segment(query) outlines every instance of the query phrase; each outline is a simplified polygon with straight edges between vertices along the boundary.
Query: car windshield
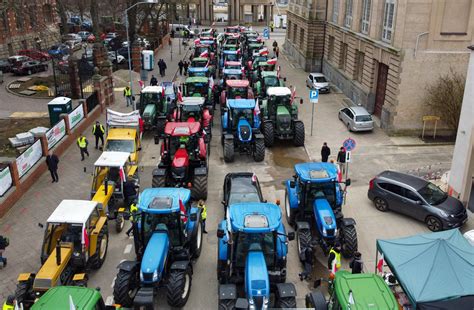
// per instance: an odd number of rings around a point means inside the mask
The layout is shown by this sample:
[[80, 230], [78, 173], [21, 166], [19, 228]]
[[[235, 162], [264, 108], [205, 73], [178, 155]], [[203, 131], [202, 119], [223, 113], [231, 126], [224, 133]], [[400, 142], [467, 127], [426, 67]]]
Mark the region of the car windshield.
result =
[[249, 250], [259, 251], [259, 250], [263, 252], [267, 266], [271, 266], [274, 264], [275, 248], [275, 239], [273, 233], [254, 233], [250, 234], [242, 232], [239, 232], [236, 237], [237, 244], [236, 249], [236, 253], [235, 257], [237, 266], [241, 267], [245, 266], [246, 262], [246, 258]]
[[134, 141], [132, 140], [107, 140], [107, 142], [105, 150], [107, 151], [122, 152], [126, 152], [131, 153], [135, 152]]
[[328, 81], [324, 78], [326, 77], [319, 76], [315, 76], [317, 77], [314, 77], [315, 82], [320, 83], [325, 83]]
[[264, 77], [264, 82], [266, 87], [273, 86], [278, 86], [278, 78], [274, 76]]
[[418, 192], [424, 199], [427, 202], [431, 205], [437, 205], [443, 202], [447, 199], [447, 194], [440, 189], [440, 188], [435, 185], [429, 182], [426, 186], [419, 190], [418, 191]]
[[172, 245], [176, 246], [180, 245], [180, 234], [179, 230], [181, 225], [179, 220], [178, 213], [162, 214], [150, 214], [144, 212], [142, 216], [143, 230], [144, 237], [147, 242], [154, 232], [161, 231], [167, 231]]
[[336, 200], [336, 192], [335, 183], [329, 182], [324, 183], [312, 183], [307, 186], [306, 191], [307, 207], [312, 209], [314, 200], [319, 199], [326, 199], [331, 206], [335, 206]]
[[367, 122], [372, 121], [372, 119], [371, 115], [359, 115], [357, 116], [356, 117], [356, 122]]

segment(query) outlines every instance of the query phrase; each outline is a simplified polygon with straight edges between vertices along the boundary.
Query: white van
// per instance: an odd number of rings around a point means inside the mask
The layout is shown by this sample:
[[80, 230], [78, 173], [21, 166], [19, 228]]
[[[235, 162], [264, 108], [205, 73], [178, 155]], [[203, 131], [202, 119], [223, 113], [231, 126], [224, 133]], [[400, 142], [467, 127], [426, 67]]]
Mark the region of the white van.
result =
[[181, 31], [183, 30], [189, 33], [189, 38], [193, 38], [194, 36], [194, 31], [191, 31], [191, 30], [188, 25], [180, 24], [170, 24], [169, 27], [170, 27], [169, 29], [170, 31], [174, 30], [175, 34], [175, 37], [179, 37], [181, 35]]

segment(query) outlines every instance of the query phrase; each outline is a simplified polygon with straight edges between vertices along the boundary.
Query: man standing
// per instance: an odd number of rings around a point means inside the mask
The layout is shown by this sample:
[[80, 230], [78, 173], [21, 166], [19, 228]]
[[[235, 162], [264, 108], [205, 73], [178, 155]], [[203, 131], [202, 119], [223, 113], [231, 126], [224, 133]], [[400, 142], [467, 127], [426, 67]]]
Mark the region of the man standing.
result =
[[322, 147], [321, 150], [321, 154], [322, 162], [327, 162], [331, 152], [329, 147], [327, 146], [327, 142], [324, 142]]
[[155, 76], [153, 74], [150, 80], [150, 85], [153, 86], [157, 86], [158, 82]]
[[341, 147], [339, 152], [338, 153], [337, 158], [337, 162], [343, 175], [345, 174], [346, 160], [346, 151], [344, 147]]
[[180, 77], [182, 75], [183, 69], [184, 64], [182, 60], [180, 60], [178, 64], [179, 70]]
[[162, 64], [163, 70], [162, 68], [163, 73], [162, 76], [163, 78], [166, 74], [166, 72], [165, 72], [167, 68], [167, 66], [164, 60], [162, 60]]
[[207, 208], [203, 200], [199, 200], [198, 205], [198, 207], [201, 211], [201, 217], [202, 223], [203, 233], [207, 234], [206, 227], [207, 209]]
[[339, 243], [336, 243], [331, 249], [329, 252], [328, 263], [328, 269], [331, 274], [335, 274], [341, 267], [341, 247]]
[[279, 56], [279, 47], [277, 47], [279, 46], [275, 47], [275, 55], [277, 59]]
[[188, 71], [189, 63], [190, 62], [184, 61], [183, 68], [184, 66], [184, 75], [186, 76]]
[[58, 174], [57, 172], [59, 160], [57, 155], [55, 155], [51, 150], [46, 157], [46, 162], [48, 169], [50, 172], [52, 179], [52, 183], [57, 182], [58, 182]]
[[158, 63], [157, 64], [157, 65], [159, 69], [159, 73], [161, 77], [163, 77], [162, 66], [162, 59], [159, 59]]
[[123, 93], [125, 98], [126, 98], [126, 106], [132, 105], [133, 107], [132, 96], [131, 90], [129, 86], [126, 86]]
[[84, 161], [84, 154], [86, 154], [89, 158], [89, 153], [87, 149], [88, 144], [88, 140], [86, 138], [82, 133], [77, 140], [77, 144], [80, 149], [81, 157], [81, 161]]
[[93, 127], [92, 132], [95, 137], [95, 149], [98, 149], [98, 144], [100, 138], [101, 141], [102, 148], [104, 145], [104, 136], [105, 130], [103, 125], [98, 121], [97, 120], [94, 126], [93, 124]]
[[137, 198], [137, 192], [136, 190], [138, 187], [133, 180], [129, 178], [123, 185], [123, 193], [125, 200], [126, 205], [129, 206], [131, 205], [133, 201]]
[[353, 260], [349, 263], [351, 264], [349, 265], [352, 271], [352, 274], [357, 274], [362, 273], [363, 267], [363, 262], [361, 258], [361, 254], [360, 252], [356, 252], [355, 251]]

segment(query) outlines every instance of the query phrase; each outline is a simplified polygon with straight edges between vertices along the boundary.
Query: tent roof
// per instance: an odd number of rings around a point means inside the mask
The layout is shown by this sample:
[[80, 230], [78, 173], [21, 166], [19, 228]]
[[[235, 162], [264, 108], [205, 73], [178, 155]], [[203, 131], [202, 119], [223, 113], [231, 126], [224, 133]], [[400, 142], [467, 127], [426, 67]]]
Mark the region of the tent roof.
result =
[[422, 234], [394, 240], [377, 240], [377, 249], [384, 254], [385, 260], [398, 279], [414, 306], [421, 302], [439, 301], [469, 295], [474, 295], [474, 254], [474, 248], [462, 235], [458, 229], [432, 233]]

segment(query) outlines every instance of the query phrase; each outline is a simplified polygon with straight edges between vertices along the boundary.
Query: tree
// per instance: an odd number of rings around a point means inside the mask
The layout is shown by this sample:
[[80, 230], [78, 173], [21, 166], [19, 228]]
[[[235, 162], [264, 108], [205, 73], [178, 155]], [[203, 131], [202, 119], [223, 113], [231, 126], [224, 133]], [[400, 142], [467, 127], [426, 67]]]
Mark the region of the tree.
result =
[[66, 6], [64, 2], [64, 0], [56, 0], [56, 4], [57, 12], [60, 18], [62, 27], [62, 33], [65, 34], [69, 33], [68, 19], [67, 17]]
[[449, 72], [441, 76], [433, 83], [427, 86], [425, 90], [424, 104], [431, 109], [433, 113], [441, 117], [448, 127], [456, 132], [458, 127], [464, 93], [465, 82], [466, 80], [465, 76], [456, 72], [451, 68]]
[[90, 12], [93, 28], [93, 32], [97, 38], [99, 36], [101, 31], [100, 24], [100, 16], [98, 0], [91, 0], [90, 3]]

